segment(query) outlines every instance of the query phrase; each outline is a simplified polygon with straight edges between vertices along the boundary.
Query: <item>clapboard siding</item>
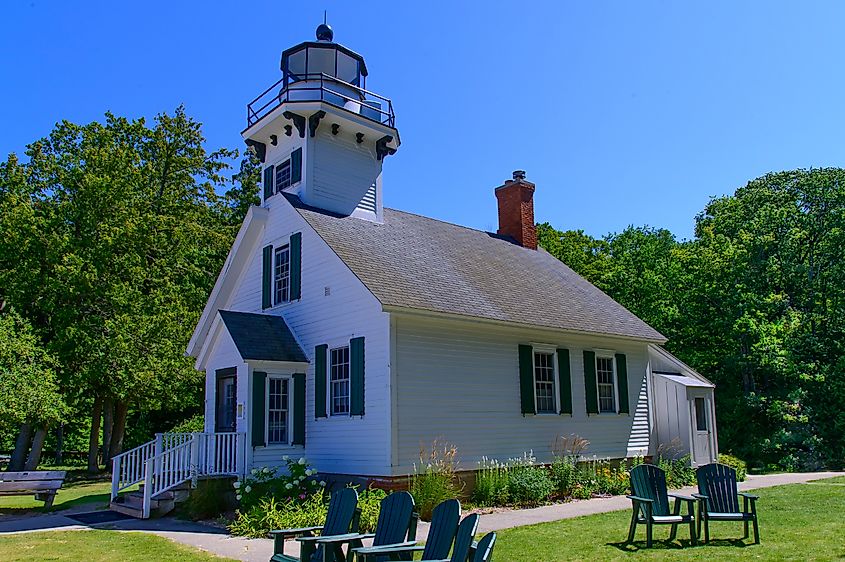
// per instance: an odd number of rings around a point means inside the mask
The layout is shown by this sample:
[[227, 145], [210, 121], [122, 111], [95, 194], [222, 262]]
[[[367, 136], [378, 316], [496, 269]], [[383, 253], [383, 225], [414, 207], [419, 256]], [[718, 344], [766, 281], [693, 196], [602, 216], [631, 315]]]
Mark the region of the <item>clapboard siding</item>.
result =
[[358, 144], [351, 135], [332, 135], [328, 127], [318, 128], [316, 137], [308, 145], [313, 154], [309, 161], [310, 180], [306, 184], [305, 199], [309, 204], [350, 215], [357, 207], [381, 173], [381, 161], [376, 158], [372, 141]]
[[[618, 339], [592, 338], [524, 328], [497, 327], [460, 320], [431, 319], [395, 314], [395, 374], [397, 425], [395, 474], [409, 473], [418, 459], [420, 446], [441, 438], [456, 446], [463, 468], [474, 468], [483, 456], [504, 460], [532, 450], [541, 462], [550, 462], [553, 443], [558, 436], [577, 435], [591, 442], [584, 455], [619, 458], [628, 456], [631, 441], [640, 447], [649, 434], [642, 431], [642, 417], [648, 418], [647, 394], [642, 391], [648, 366], [647, 344]], [[518, 344], [549, 344], [570, 349], [573, 415], [550, 415], [522, 416], [520, 411]], [[611, 349], [627, 355], [630, 402], [634, 415], [586, 415], [583, 349]]]
[[[293, 232], [302, 232], [302, 298], [298, 301], [273, 307], [262, 312], [283, 316], [309, 360], [306, 372], [306, 447], [279, 446], [259, 447], [251, 451], [251, 467], [283, 465], [282, 455], [305, 456], [321, 471], [386, 475], [390, 473], [389, 318], [375, 298], [282, 196], [273, 196], [266, 204], [270, 210], [262, 241], [256, 247], [232, 297], [222, 308], [245, 312], [261, 312], [261, 247], [270, 244], [276, 246], [286, 243]], [[335, 346], [359, 336], [365, 336], [365, 415], [361, 417], [332, 417], [314, 420], [314, 347], [320, 344]], [[296, 369], [252, 362], [246, 372], [250, 373], [257, 368], [270, 374], [292, 374]], [[251, 376], [242, 376], [239, 370], [238, 392], [240, 401], [251, 396]], [[251, 404], [246, 404], [245, 417], [239, 427], [250, 432]], [[210, 363], [208, 371], [212, 376], [218, 366]]]

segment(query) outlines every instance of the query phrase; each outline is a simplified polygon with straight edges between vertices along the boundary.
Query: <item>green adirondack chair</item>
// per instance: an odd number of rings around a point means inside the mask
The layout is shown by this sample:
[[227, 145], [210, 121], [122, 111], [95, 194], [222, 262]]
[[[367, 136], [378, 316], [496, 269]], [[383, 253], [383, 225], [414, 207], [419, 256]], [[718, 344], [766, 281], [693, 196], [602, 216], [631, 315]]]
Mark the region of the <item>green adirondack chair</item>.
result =
[[[412, 496], [406, 491], [392, 493], [381, 501], [379, 515], [374, 534], [349, 533], [331, 536], [321, 536], [315, 539], [318, 545], [335, 548], [346, 543], [349, 547], [346, 560], [349, 562], [353, 561], [354, 551], [363, 547], [363, 540], [373, 538], [373, 546], [390, 545], [407, 541], [414, 541], [419, 515], [414, 512], [414, 502]], [[389, 560], [411, 560], [411, 554], [399, 553], [394, 555], [376, 556], [375, 561], [371, 560], [368, 562], [385, 562]], [[324, 556], [328, 556], [328, 547], [324, 552]], [[325, 558], [327, 562], [331, 559]]]
[[[331, 562], [341, 562], [345, 559], [345, 555], [339, 545], [335, 548], [317, 547], [315, 533], [319, 532], [323, 535], [336, 535], [351, 532], [357, 532], [361, 511], [358, 505], [358, 495], [355, 489], [347, 488], [336, 491], [332, 494], [324, 526], [319, 526], [291, 529], [274, 530], [270, 532], [274, 539], [274, 554], [270, 560], [274, 562], [319, 562], [325, 560]], [[300, 557], [294, 557], [284, 552], [285, 540], [290, 537], [296, 538], [300, 545]]]
[[447, 558], [455, 538], [461, 514], [460, 502], [456, 499], [450, 499], [441, 503], [434, 508], [428, 534], [425, 545], [417, 545], [416, 541], [406, 541], [401, 543], [358, 548], [354, 550], [358, 560], [362, 562], [368, 562], [386, 556], [395, 556], [402, 554], [413, 555], [414, 552], [421, 551], [423, 560], [438, 560]]
[[[710, 538], [709, 527], [709, 521], [742, 521], [744, 525], [744, 540], [749, 537], [749, 521], [753, 524], [755, 544], [760, 544], [756, 505], [757, 495], [738, 492], [736, 475], [736, 471], [731, 467], [720, 464], [709, 464], [698, 468], [696, 475], [699, 493], [694, 495], [699, 501], [698, 523], [699, 531], [703, 521], [704, 529], [704, 543], [708, 543]], [[743, 510], [739, 509], [739, 496], [743, 496]]]
[[497, 536], [495, 532], [490, 532], [480, 539], [477, 544], [473, 545], [471, 562], [490, 562], [492, 559], [492, 555]]
[[478, 514], [470, 514], [463, 519], [458, 527], [453, 546], [451, 558], [431, 559], [423, 557], [420, 562], [466, 562], [469, 558], [471, 550], [474, 545], [473, 541], [476, 533], [480, 517]]
[[[672, 526], [669, 541], [674, 540], [677, 532], [677, 525], [685, 523], [689, 524], [691, 541], [694, 546], [697, 542], [694, 509], [696, 498], [675, 494], [668, 494], [664, 470], [653, 465], [645, 464], [634, 467], [630, 472], [630, 480], [632, 495], [626, 496], [632, 500], [633, 512], [627, 542], [632, 543], [634, 539], [637, 524], [642, 523], [646, 524], [647, 538], [647, 547], [651, 548], [653, 541], [653, 525], [659, 525], [668, 524]], [[688, 514], [684, 515], [680, 513], [682, 502], [687, 503], [688, 509]], [[675, 498], [674, 509], [670, 514], [669, 497]]]

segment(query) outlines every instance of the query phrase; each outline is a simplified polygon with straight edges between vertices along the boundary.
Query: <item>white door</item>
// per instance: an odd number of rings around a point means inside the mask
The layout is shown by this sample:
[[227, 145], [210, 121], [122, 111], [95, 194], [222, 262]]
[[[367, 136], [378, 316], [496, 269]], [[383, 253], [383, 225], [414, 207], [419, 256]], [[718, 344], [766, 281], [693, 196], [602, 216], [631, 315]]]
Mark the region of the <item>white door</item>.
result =
[[710, 414], [710, 401], [703, 396], [697, 396], [692, 399], [691, 409], [692, 411], [692, 438], [693, 442], [692, 451], [692, 460], [695, 465], [703, 465], [713, 462], [712, 447], [711, 428], [712, 420]]

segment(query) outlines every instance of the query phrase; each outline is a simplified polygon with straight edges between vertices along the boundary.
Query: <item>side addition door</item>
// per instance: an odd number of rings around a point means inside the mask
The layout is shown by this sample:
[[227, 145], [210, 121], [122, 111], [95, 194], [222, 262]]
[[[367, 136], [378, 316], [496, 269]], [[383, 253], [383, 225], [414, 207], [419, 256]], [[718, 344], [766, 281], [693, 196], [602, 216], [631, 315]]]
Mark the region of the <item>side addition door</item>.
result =
[[216, 370], [217, 379], [216, 384], [215, 409], [215, 432], [234, 432], [236, 428], [237, 388], [236, 381], [236, 368]]

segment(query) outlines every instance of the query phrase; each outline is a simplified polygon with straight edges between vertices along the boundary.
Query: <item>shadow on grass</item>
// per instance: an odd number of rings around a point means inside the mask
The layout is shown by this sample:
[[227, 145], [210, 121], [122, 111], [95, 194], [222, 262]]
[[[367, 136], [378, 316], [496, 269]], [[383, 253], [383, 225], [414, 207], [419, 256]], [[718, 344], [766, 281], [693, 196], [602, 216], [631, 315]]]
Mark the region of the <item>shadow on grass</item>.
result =
[[[606, 546], [611, 546], [623, 552], [627, 552], [632, 553], [641, 551], [660, 550], [680, 550], [705, 546], [703, 541], [699, 540], [695, 546], [693, 546], [690, 539], [680, 539], [677, 541], [672, 541], [655, 539], [651, 548], [647, 548], [645, 540], [635, 541], [631, 543], [625, 542], [606, 543]], [[753, 546], [753, 543], [747, 543], [740, 539], [711, 539], [707, 546], [730, 546], [740, 548], [744, 548], [749, 546]]]

